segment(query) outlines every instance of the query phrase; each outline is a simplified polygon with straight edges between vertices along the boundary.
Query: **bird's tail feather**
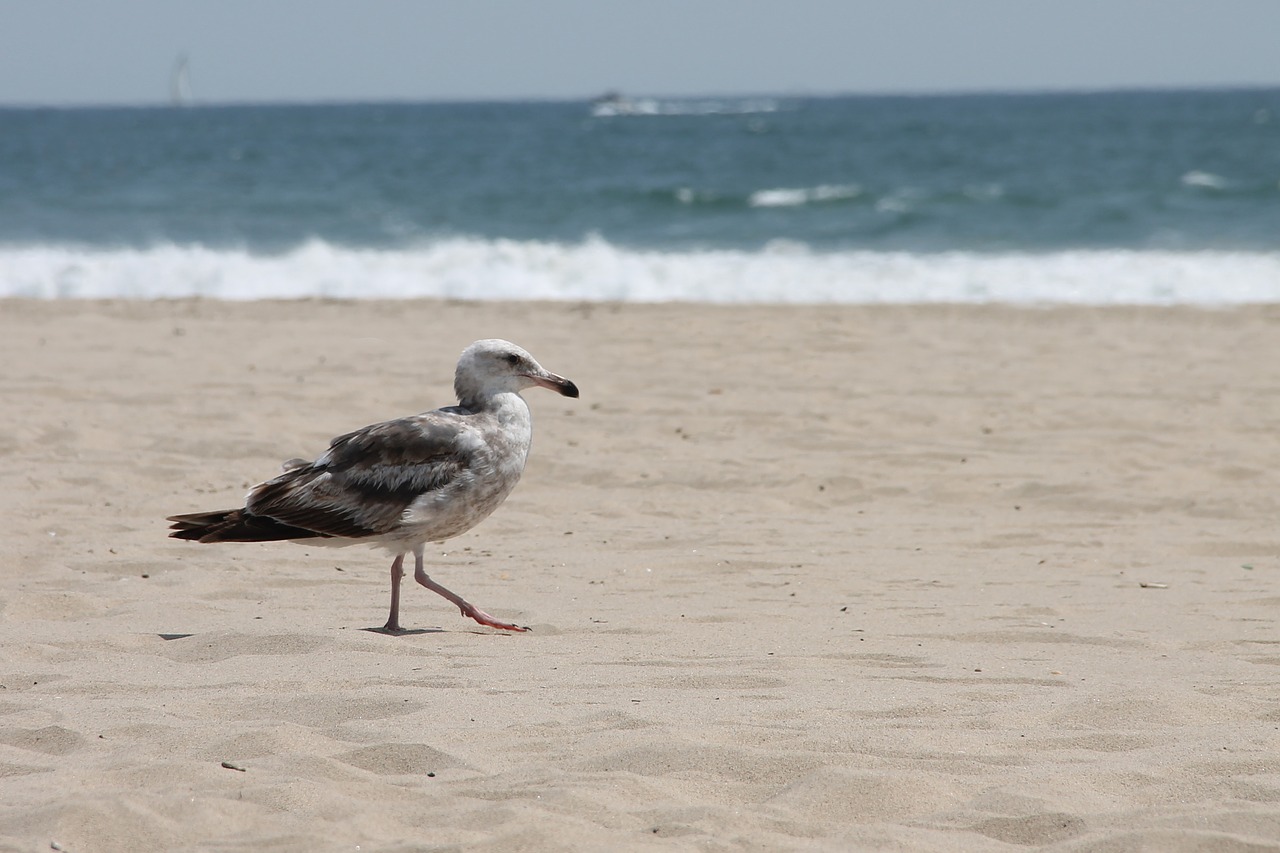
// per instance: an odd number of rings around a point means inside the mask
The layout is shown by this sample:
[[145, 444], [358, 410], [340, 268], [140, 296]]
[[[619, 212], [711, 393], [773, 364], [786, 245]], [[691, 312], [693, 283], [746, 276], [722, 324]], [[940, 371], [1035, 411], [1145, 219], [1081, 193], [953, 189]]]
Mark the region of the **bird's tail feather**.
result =
[[167, 520], [172, 522], [170, 537], [207, 543], [216, 542], [247, 542], [287, 540], [322, 537], [323, 534], [286, 524], [267, 517], [250, 514], [241, 509], [184, 514], [171, 516]]

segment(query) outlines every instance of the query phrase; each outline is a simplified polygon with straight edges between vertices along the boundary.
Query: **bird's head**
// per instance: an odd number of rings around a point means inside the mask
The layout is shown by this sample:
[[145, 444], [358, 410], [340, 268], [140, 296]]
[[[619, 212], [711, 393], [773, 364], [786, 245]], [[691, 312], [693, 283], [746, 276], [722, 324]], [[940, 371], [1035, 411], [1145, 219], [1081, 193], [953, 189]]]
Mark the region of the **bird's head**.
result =
[[455, 377], [455, 390], [461, 403], [465, 406], [498, 393], [519, 391], [536, 386], [543, 387], [568, 397], [578, 398], [580, 392], [572, 381], [547, 371], [524, 349], [505, 340], [489, 339], [474, 342], [464, 350], [459, 360]]

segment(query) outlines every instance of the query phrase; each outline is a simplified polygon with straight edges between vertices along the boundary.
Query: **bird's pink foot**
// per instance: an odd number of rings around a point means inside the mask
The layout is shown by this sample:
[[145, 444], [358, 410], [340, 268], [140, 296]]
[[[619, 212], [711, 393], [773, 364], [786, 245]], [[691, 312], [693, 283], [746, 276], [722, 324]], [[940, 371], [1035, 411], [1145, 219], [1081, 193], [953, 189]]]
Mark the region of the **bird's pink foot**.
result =
[[526, 632], [528, 628], [499, 620], [476, 607], [458, 595], [432, 580], [426, 573], [423, 566], [422, 549], [415, 549], [415, 580], [424, 587], [440, 595], [459, 607], [461, 614], [465, 617], [471, 618], [484, 626], [499, 629], [518, 632]]
[[468, 617], [487, 627], [518, 632], [525, 632], [531, 630], [527, 627], [517, 625], [512, 623], [504, 622], [469, 604], [459, 607], [463, 616]]

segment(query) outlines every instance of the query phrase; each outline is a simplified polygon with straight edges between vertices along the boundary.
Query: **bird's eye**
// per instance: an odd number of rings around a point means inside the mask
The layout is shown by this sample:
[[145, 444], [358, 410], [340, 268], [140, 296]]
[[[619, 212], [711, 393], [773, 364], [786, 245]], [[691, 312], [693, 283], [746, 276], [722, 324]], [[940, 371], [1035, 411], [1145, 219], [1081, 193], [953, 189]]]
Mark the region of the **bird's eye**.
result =
[[509, 353], [504, 356], [506, 363], [512, 366], [515, 366], [519, 364], [521, 360], [517, 354]]

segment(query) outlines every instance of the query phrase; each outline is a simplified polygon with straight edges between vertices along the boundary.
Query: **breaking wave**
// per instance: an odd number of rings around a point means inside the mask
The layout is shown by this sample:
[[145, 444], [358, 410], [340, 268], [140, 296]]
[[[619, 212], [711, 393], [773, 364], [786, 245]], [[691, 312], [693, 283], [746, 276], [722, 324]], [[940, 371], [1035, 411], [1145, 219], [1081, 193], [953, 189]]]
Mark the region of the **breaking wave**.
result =
[[1221, 305], [1280, 302], [1280, 252], [1116, 250], [1070, 250], [1040, 253], [908, 252], [857, 250], [819, 252], [794, 242], [776, 241], [762, 250], [651, 251], [622, 248], [600, 239], [564, 243], [463, 237], [395, 249], [350, 248], [315, 240], [275, 255], [170, 243], [149, 248], [91, 248], [48, 245], [0, 247], [0, 297], [157, 299], [201, 297], [224, 300], [328, 298], [343, 299], [401, 299], [414, 298], [733, 303], [945, 303]]

